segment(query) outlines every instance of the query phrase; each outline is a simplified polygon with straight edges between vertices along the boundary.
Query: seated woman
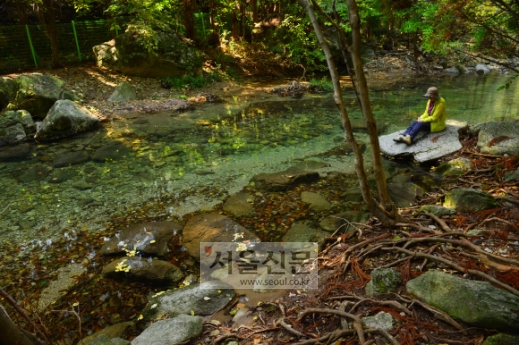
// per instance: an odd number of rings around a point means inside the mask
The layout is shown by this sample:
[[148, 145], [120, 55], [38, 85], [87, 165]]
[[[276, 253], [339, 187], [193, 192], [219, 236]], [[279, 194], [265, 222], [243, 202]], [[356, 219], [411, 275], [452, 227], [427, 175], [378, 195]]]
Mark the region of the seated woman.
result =
[[425, 112], [402, 133], [392, 140], [399, 142], [404, 142], [408, 145], [412, 144], [414, 139], [420, 131], [439, 132], [445, 129], [446, 125], [446, 112], [445, 101], [439, 94], [438, 87], [430, 87], [424, 97], [429, 98]]

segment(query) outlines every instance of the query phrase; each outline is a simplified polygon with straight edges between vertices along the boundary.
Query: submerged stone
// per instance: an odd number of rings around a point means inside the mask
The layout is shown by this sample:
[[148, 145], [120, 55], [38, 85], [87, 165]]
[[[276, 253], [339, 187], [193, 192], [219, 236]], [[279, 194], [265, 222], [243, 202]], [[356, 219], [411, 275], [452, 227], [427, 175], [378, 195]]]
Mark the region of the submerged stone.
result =
[[318, 181], [320, 177], [319, 173], [310, 171], [302, 171], [289, 170], [270, 174], [260, 174], [253, 177], [251, 181], [252, 181], [257, 189], [261, 191], [280, 191], [288, 189], [296, 185], [303, 183], [310, 183]]
[[148, 259], [136, 257], [127, 257], [125, 258], [115, 260], [103, 268], [102, 275], [108, 278], [117, 279], [127, 278], [133, 280], [140, 281], [151, 284], [169, 284], [177, 282], [181, 280], [183, 276], [182, 271], [176, 266], [166, 261]]
[[152, 320], [161, 318], [165, 316], [171, 317], [182, 314], [189, 315], [210, 315], [222, 309], [231, 301], [235, 294], [232, 286], [220, 281], [209, 281], [173, 290], [169, 290], [163, 293], [158, 293], [151, 298], [142, 313], [145, 320]]
[[238, 193], [233, 195], [224, 203], [223, 208], [224, 210], [233, 214], [236, 216], [246, 216], [251, 214], [254, 210], [254, 208], [250, 201], [253, 200], [251, 195], [247, 193]]

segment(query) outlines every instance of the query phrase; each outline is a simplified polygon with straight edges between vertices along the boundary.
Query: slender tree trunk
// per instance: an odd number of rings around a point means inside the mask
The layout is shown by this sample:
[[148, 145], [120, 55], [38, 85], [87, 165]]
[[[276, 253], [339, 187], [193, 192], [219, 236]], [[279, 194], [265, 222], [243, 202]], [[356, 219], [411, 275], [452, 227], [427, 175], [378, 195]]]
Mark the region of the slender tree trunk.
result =
[[377, 184], [379, 197], [384, 209], [396, 217], [396, 208], [390, 197], [383, 168], [377, 127], [373, 114], [369, 97], [369, 92], [366, 78], [363, 69], [363, 63], [361, 57], [360, 16], [359, 18], [357, 5], [355, 0], [346, 0], [349, 9], [350, 23], [352, 30], [352, 34], [351, 55], [357, 80], [360, 90], [360, 98], [362, 111], [366, 122], [371, 146], [374, 173]]
[[218, 33], [218, 29], [216, 23], [216, 18], [215, 12], [216, 14], [215, 1], [213, 0], [209, 0], [209, 11], [210, 23], [212, 32], [211, 35], [210, 44], [215, 45], [219, 45], [220, 41], [220, 38]]
[[243, 41], [247, 40], [246, 39], [246, 24], [247, 20], [246, 15], [246, 7], [244, 3], [240, 3], [240, 7], [241, 23], [241, 31], [242, 35], [241, 36]]
[[[369, 188], [361, 149], [355, 140], [343, 98], [339, 80], [338, 72], [328, 45], [325, 40], [314, 12], [313, 7], [309, 0], [298, 0], [308, 13], [318, 40], [325, 55], [330, 74], [334, 88], [334, 99], [339, 111], [345, 132], [345, 136], [353, 151], [355, 159], [354, 160], [355, 169], [359, 180], [360, 187], [363, 198], [370, 212], [376, 217], [385, 225], [391, 225], [395, 224], [399, 214], [388, 212], [385, 205], [381, 205], [376, 202], [372, 196]], [[379, 175], [381, 171], [383, 176], [383, 173], [376, 124], [372, 115], [366, 119], [373, 155], [379, 155], [373, 159], [373, 167], [376, 172], [375, 175], [381, 197], [388, 198], [390, 207], [392, 204], [385, 180], [385, 175], [381, 178], [382, 186], [379, 186]], [[360, 98], [361, 106], [364, 116], [371, 112], [367, 90], [367, 83], [362, 68], [362, 63], [355, 63], [355, 69], [360, 87]], [[356, 39], [360, 39], [359, 26], [352, 26], [353, 31], [357, 30], [355, 41], [351, 53], [353, 59], [360, 59], [360, 42]], [[376, 144], [372, 143], [376, 140]]]
[[27, 11], [27, 7], [24, 3], [18, 2], [15, 3], [18, 15], [20, 25], [27, 25], [28, 23]]
[[9, 317], [4, 308], [0, 305], [0, 345], [35, 345], [12, 321]]
[[45, 13], [46, 28], [49, 39], [51, 44], [52, 60], [52, 68], [60, 68], [59, 51], [59, 44], [57, 32], [56, 19], [56, 14], [54, 6], [53, 0], [43, 0], [44, 9]]
[[235, 42], [239, 41], [239, 25], [237, 13], [238, 11], [238, 5], [236, 1], [235, 6], [232, 11], [232, 37]]
[[258, 9], [257, 0], [251, 0], [250, 4], [252, 15], [252, 19], [253, 23], [255, 23], [259, 22]]
[[195, 31], [194, 16], [194, 10], [195, 4], [194, 0], [183, 0], [184, 8], [184, 23], [186, 31], [186, 37], [194, 41], [196, 41]]

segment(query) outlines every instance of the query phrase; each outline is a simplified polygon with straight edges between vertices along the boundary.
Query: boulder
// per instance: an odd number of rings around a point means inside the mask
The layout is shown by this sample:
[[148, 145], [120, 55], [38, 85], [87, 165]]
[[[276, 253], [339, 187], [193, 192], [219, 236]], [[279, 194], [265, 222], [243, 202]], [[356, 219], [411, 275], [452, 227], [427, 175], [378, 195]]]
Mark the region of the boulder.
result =
[[24, 110], [20, 110], [16, 111], [7, 111], [0, 115], [0, 145], [10, 144], [18, 142], [23, 140], [36, 132], [36, 126], [32, 118], [30, 113]]
[[447, 177], [448, 176], [458, 176], [463, 174], [471, 169], [471, 161], [466, 158], [463, 157], [455, 159], [443, 163], [434, 170], [435, 174]]
[[443, 71], [444, 75], [445, 74], [456, 76], [461, 74], [461, 72], [456, 66], [452, 66], [454, 67], [446, 68]]
[[8, 146], [0, 148], [0, 162], [20, 160], [31, 158], [31, 148], [29, 144], [26, 143], [13, 146]]
[[202, 214], [197, 215], [190, 219], [183, 229], [183, 244], [189, 254], [196, 260], [200, 260], [200, 242], [236, 242], [238, 239], [241, 243], [246, 241], [255, 242], [260, 242], [259, 238], [242, 226], [226, 216], [215, 213]]
[[488, 122], [474, 126], [472, 129], [478, 133], [478, 141], [477, 146], [481, 153], [499, 155], [507, 154], [514, 155], [519, 154], [519, 120], [515, 120], [516, 121]]
[[80, 107], [70, 100], [60, 100], [55, 102], [37, 131], [35, 139], [39, 141], [46, 141], [63, 138], [74, 134], [87, 131], [99, 125], [100, 121], [87, 110]]
[[123, 82], [117, 86], [115, 90], [109, 98], [108, 101], [113, 102], [128, 102], [128, 101], [136, 99], [136, 93], [134, 87], [129, 84], [125, 82]]
[[392, 140], [399, 135], [402, 131], [396, 132], [388, 135], [380, 136], [379, 140], [382, 153], [388, 156], [399, 158], [412, 158], [419, 163], [435, 160], [460, 150], [462, 147], [459, 137], [459, 131], [467, 126], [465, 124], [448, 121], [447, 128], [443, 131], [435, 133], [427, 133], [422, 136], [418, 136], [412, 145], [408, 145], [404, 143], [398, 143]]
[[285, 234], [282, 238], [282, 242], [311, 242], [315, 240], [315, 236], [316, 230], [311, 227], [311, 222], [297, 221], [292, 224], [291, 228], [285, 233]]
[[301, 193], [301, 200], [306, 203], [309, 204], [309, 207], [317, 211], [323, 211], [331, 209], [334, 206], [329, 202], [328, 202], [324, 197], [317, 193], [311, 192], [306, 192], [306, 191]]
[[375, 268], [371, 273], [371, 279], [365, 287], [366, 291], [366, 295], [371, 296], [376, 296], [393, 292], [401, 283], [402, 281], [400, 274], [392, 268]]
[[15, 85], [14, 78], [10, 77], [0, 77], [0, 111], [7, 107], [11, 100], [15, 95], [15, 89], [16, 89]]
[[155, 30], [157, 50], [151, 51], [141, 45], [140, 34], [137, 33], [134, 27], [130, 25], [125, 33], [118, 36], [113, 40], [93, 47], [94, 54], [96, 58], [98, 66], [106, 67], [128, 75], [150, 78], [155, 78], [181, 76], [188, 74], [200, 74], [202, 71], [202, 65], [205, 59], [204, 54], [193, 46], [187, 43], [175, 32], [167, 32], [159, 30]]
[[175, 222], [163, 221], [159, 222], [150, 222], [135, 224], [123, 230], [104, 244], [99, 253], [103, 255], [121, 254], [128, 250], [135, 250], [143, 254], [151, 256], [163, 256], [167, 253], [168, 247], [168, 241], [175, 235], [182, 231], [182, 225]]
[[0, 127], [0, 146], [17, 143], [26, 140], [27, 136], [22, 125], [18, 123], [8, 127], [3, 127], [5, 128]]
[[246, 216], [251, 214], [254, 210], [252, 203], [254, 198], [250, 194], [246, 193], [238, 193], [233, 195], [224, 203], [223, 207], [224, 211], [230, 212], [236, 216]]
[[497, 207], [498, 205], [497, 201], [490, 195], [479, 190], [468, 188], [457, 188], [452, 190], [446, 194], [445, 199], [443, 206], [448, 208], [455, 209], [461, 212], [477, 212]]
[[63, 81], [53, 76], [34, 73], [33, 74], [21, 75], [13, 80], [14, 84], [11, 90], [15, 93], [11, 96], [11, 103], [8, 108], [11, 110], [27, 110], [35, 119], [44, 119], [47, 113], [57, 100], [64, 99], [73, 99], [72, 95], [62, 90]]
[[288, 171], [285, 171], [267, 174], [260, 174], [253, 177], [251, 181], [252, 181], [257, 189], [265, 192], [286, 190], [293, 187], [298, 184], [305, 183], [310, 183], [318, 181], [320, 177], [318, 172], [312, 171], [286, 170]]
[[151, 284], [169, 284], [177, 282], [181, 280], [183, 276], [182, 271], [176, 266], [166, 261], [156, 260], [152, 260], [151, 257], [147, 259], [136, 257], [125, 257], [125, 258], [114, 260], [103, 268], [102, 275], [105, 277], [115, 279], [126, 278]]
[[480, 345], [519, 345], [519, 336], [517, 335], [512, 335], [504, 334], [500, 333], [489, 337]]
[[102, 335], [106, 336], [109, 339], [117, 338], [123, 336], [127, 329], [135, 327], [135, 323], [131, 321], [127, 321], [129, 322], [125, 322], [112, 325], [100, 330], [78, 342], [77, 345], [90, 345], [93, 340]]
[[54, 168], [58, 168], [65, 167], [72, 165], [81, 164], [86, 162], [90, 159], [88, 153], [85, 151], [78, 151], [74, 152], [70, 152], [56, 155], [53, 160], [52, 164]]
[[515, 171], [506, 172], [504, 177], [504, 181], [506, 182], [519, 181], [519, 170], [515, 170]]
[[234, 291], [230, 285], [220, 281], [209, 281], [173, 290], [169, 290], [163, 293], [158, 293], [151, 298], [145, 308], [143, 309], [142, 314], [145, 320], [153, 320], [162, 318], [165, 316], [173, 317], [181, 314], [190, 315], [211, 315], [222, 309], [231, 301], [234, 296]]
[[480, 63], [478, 63], [475, 68], [477, 76], [478, 75], [484, 75], [488, 74], [491, 70], [491, 69], [488, 65]]
[[495, 329], [505, 332], [519, 332], [519, 315], [517, 311], [519, 304], [519, 297], [493, 286], [487, 282], [462, 279], [456, 276], [436, 270], [431, 270], [410, 281], [406, 284], [407, 292], [427, 303], [444, 311], [452, 317], [463, 321], [472, 326], [488, 329]]
[[152, 324], [131, 342], [131, 345], [168, 345], [185, 344], [190, 340], [198, 337], [202, 334], [203, 326], [203, 319], [197, 316], [179, 315], [179, 316], [165, 320], [157, 321]]

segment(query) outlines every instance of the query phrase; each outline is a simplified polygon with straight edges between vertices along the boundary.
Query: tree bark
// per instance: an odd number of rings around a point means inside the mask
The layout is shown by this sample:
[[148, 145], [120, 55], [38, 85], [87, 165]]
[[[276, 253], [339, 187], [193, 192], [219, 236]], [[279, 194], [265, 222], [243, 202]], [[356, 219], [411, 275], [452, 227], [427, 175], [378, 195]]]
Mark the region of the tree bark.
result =
[[[353, 151], [355, 157], [354, 162], [355, 169], [358, 177], [361, 191], [363, 198], [370, 212], [381, 221], [383, 225], [389, 226], [394, 224], [399, 217], [396, 212], [387, 212], [385, 204], [381, 205], [375, 201], [370, 192], [367, 179], [362, 152], [354, 137], [351, 125], [343, 98], [337, 70], [331, 53], [328, 45], [325, 40], [314, 12], [313, 7], [309, 0], [297, 0], [306, 9], [311, 21], [318, 40], [325, 55], [330, 74], [334, 88], [334, 99], [339, 111], [345, 132], [345, 136]], [[377, 186], [382, 199], [388, 202], [389, 209], [396, 211], [391, 201], [383, 172], [376, 123], [372, 115], [367, 88], [367, 83], [362, 68], [362, 63], [355, 64], [355, 69], [359, 83], [363, 83], [360, 87], [360, 97], [361, 107], [366, 120], [370, 142], [372, 146], [373, 156], [379, 155], [373, 158], [373, 162]], [[353, 59], [360, 59], [360, 41], [356, 40], [350, 51]], [[354, 27], [353, 24], [351, 29], [359, 31], [359, 27]], [[357, 31], [357, 39], [360, 39], [360, 33]], [[382, 172], [382, 178], [378, 177]]]
[[194, 41], [196, 41], [195, 31], [194, 16], [194, 9], [195, 5], [194, 0], [185, 0], [183, 1], [184, 7], [184, 22], [186, 33], [186, 37]]
[[219, 47], [220, 39], [218, 32], [218, 29], [216, 24], [215, 13], [216, 13], [215, 2], [214, 0], [209, 0], [209, 11], [211, 30], [212, 30], [211, 35], [209, 42], [212, 45], [218, 45]]
[[360, 100], [362, 110], [366, 123], [372, 150], [372, 154], [373, 168], [378, 190], [379, 197], [383, 207], [387, 211], [395, 217], [397, 215], [395, 206], [391, 199], [387, 185], [382, 163], [380, 144], [378, 138], [378, 132], [371, 106], [367, 81], [363, 69], [363, 63], [361, 57], [361, 53], [360, 18], [358, 14], [358, 8], [355, 0], [347, 0], [348, 10], [349, 8], [350, 23], [352, 30], [351, 57], [353, 62], [354, 68], [360, 91]]
[[257, 0], [251, 0], [250, 5], [252, 13], [252, 19], [253, 23], [255, 23], [259, 22], [258, 9]]
[[56, 14], [54, 6], [53, 0], [43, 0], [44, 9], [45, 15], [44, 15], [46, 23], [46, 28], [49, 39], [51, 44], [52, 60], [52, 68], [60, 68], [59, 49], [59, 44], [57, 32], [56, 19]]
[[1, 305], [0, 307], [0, 345], [35, 345], [12, 321], [5, 310]]

